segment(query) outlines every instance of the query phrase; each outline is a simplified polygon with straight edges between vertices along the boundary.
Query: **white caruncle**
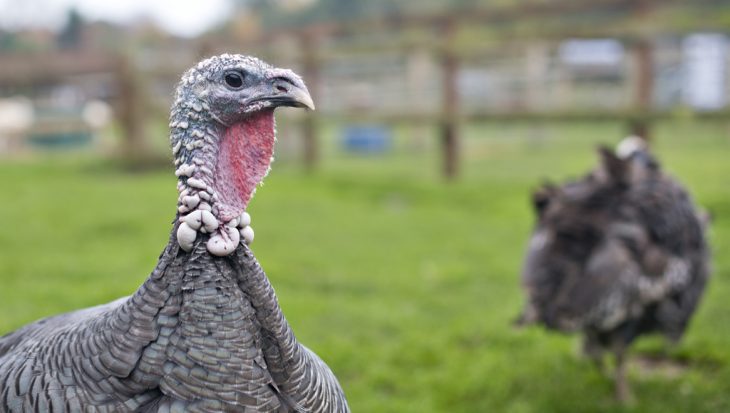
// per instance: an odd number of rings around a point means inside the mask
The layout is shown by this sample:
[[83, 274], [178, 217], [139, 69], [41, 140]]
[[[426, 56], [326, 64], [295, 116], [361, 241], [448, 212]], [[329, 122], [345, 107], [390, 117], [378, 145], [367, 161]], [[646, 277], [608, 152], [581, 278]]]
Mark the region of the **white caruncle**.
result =
[[250, 245], [253, 242], [254, 238], [254, 231], [252, 227], [248, 226], [247, 226], [240, 230], [240, 234], [246, 243]]
[[238, 220], [238, 224], [241, 228], [249, 226], [251, 223], [251, 219], [250, 214], [246, 213], [248, 212], [243, 212], [239, 218]]
[[237, 247], [240, 241], [240, 235], [237, 229], [232, 227], [224, 226], [209, 239], [206, 245], [209, 252], [214, 255], [219, 256], [226, 256], [233, 252]]
[[218, 221], [211, 211], [205, 210], [201, 210], [202, 224], [207, 232], [211, 233], [217, 229], [219, 225]]
[[195, 178], [189, 178], [187, 181], [188, 186], [195, 188], [204, 190], [208, 189], [208, 185], [204, 182], [202, 180]]
[[200, 197], [197, 194], [193, 195], [183, 196], [182, 200], [182, 204], [186, 206], [191, 209], [193, 209], [197, 207], [200, 202]]
[[185, 223], [190, 227], [195, 230], [197, 230], [201, 227], [203, 223], [202, 218], [202, 210], [194, 210], [189, 214], [183, 217], [182, 220]]
[[179, 225], [177, 232], [177, 239], [180, 246], [183, 250], [190, 252], [193, 248], [194, 242], [197, 236], [197, 231], [189, 226], [187, 223], [183, 222]]

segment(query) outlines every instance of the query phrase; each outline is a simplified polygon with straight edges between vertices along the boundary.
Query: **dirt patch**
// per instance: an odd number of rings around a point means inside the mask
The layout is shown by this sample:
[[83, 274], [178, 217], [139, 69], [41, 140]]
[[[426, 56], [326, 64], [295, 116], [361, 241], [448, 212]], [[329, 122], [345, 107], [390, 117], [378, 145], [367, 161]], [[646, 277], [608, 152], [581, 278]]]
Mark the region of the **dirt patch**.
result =
[[631, 358], [630, 364], [640, 377], [654, 377], [658, 376], [669, 379], [679, 378], [692, 366], [689, 360], [683, 359], [675, 359], [663, 356], [641, 354]]

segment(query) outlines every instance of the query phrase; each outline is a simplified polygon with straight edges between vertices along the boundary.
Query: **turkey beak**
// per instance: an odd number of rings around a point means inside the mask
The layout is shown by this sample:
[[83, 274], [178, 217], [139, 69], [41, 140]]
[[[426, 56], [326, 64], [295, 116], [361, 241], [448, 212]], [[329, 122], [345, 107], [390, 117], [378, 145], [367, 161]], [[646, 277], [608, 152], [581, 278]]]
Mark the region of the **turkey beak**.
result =
[[[272, 102], [276, 106], [302, 107], [312, 110], [316, 109], [314, 103], [306, 87], [299, 77], [292, 72], [287, 70], [284, 74], [280, 74], [272, 79], [271, 84], [271, 95], [266, 99]], [[288, 77], [286, 74], [290, 74]]]

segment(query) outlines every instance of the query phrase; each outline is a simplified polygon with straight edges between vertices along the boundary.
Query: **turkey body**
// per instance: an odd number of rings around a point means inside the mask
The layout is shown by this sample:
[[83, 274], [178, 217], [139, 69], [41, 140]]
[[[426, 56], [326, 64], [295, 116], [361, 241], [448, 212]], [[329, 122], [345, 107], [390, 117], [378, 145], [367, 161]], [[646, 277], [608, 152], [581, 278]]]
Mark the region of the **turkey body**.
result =
[[[559, 187], [548, 186], [537, 191], [533, 197], [538, 219], [528, 247], [523, 270], [523, 283], [528, 295], [527, 305], [521, 317], [521, 322], [541, 324], [552, 330], [583, 333], [585, 353], [598, 361], [605, 350], [613, 351], [618, 359], [618, 376], [622, 376], [624, 350], [640, 335], [659, 332], [675, 342], [681, 338], [700, 300], [710, 273], [709, 252], [705, 237], [705, 222], [702, 213], [696, 208], [687, 192], [677, 181], [663, 173], [659, 165], [647, 151], [639, 151], [622, 160], [606, 149], [602, 149], [602, 164], [584, 178]], [[619, 377], [616, 394], [623, 399], [628, 398], [628, 390]]]
[[[153, 273], [132, 296], [103, 305], [41, 320], [0, 338], [0, 410], [12, 412], [43, 411], [61, 412], [94, 411], [105, 412], [146, 411], [347, 412], [348, 408], [341, 390], [329, 368], [314, 354], [296, 341], [280, 311], [272, 288], [250, 250], [243, 243], [232, 256], [216, 257], [208, 254], [203, 239], [198, 242], [192, 254], [183, 253], [172, 238]], [[277, 345], [282, 335], [292, 344], [289, 349]]]

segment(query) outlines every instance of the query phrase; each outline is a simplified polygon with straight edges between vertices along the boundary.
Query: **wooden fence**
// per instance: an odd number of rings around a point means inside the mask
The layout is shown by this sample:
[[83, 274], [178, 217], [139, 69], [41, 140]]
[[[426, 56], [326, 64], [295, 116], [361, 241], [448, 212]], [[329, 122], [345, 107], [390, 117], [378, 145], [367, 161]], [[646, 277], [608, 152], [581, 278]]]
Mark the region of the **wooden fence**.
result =
[[[461, 133], [464, 123], [484, 121], [607, 120], [625, 121], [635, 133], [649, 139], [652, 121], [671, 115], [670, 111], [657, 109], [651, 105], [655, 80], [654, 46], [657, 39], [668, 33], [675, 35], [692, 32], [698, 28], [691, 25], [664, 27], [655, 18], [666, 14], [667, 8], [683, 8], [688, 3], [678, 0], [564, 0], [555, 2], [535, 2], [511, 7], [417, 16], [387, 16], [356, 21], [320, 23], [298, 28], [273, 28], [241, 44], [214, 37], [204, 42], [204, 55], [242, 50], [279, 63], [294, 65], [305, 78], [317, 102], [325, 85], [328, 64], [338, 59], [378, 57], [388, 53], [402, 56], [422, 52], [432, 57], [438, 68], [439, 78], [430, 79], [440, 91], [439, 104], [433, 109], [370, 111], [365, 113], [352, 110], [319, 110], [304, 116], [299, 124], [303, 135], [302, 160], [307, 170], [314, 170], [319, 162], [318, 131], [322, 120], [345, 121], [364, 120], [387, 123], [429, 123], [438, 128], [442, 156], [441, 171], [447, 180], [459, 176]], [[545, 76], [544, 49], [558, 46], [563, 40], [574, 38], [614, 38], [624, 46], [630, 61], [628, 73], [631, 95], [626, 105], [610, 108], [550, 108], [530, 107], [530, 102], [540, 100], [538, 85]], [[152, 75], [176, 79], [189, 62], [173, 67], [167, 66], [159, 73], [141, 72], [131, 59], [116, 55], [101, 56], [84, 53], [59, 53], [39, 56], [3, 56], [0, 66], [0, 87], [58, 82], [69, 76], [93, 73], [107, 73], [114, 77], [117, 91], [114, 104], [125, 138], [124, 153], [130, 157], [142, 157], [146, 150], [145, 124], [149, 97], [141, 83], [142, 78]], [[489, 108], [466, 109], [459, 94], [459, 74], [468, 63], [483, 56], [501, 52], [507, 49], [523, 55], [525, 67], [521, 68], [530, 82], [524, 93], [527, 104], [504, 110]], [[704, 18], [701, 28], [725, 30], [722, 19]], [[696, 0], [691, 7], [712, 6], [716, 1]], [[726, 111], [699, 114], [708, 117], [728, 117]], [[363, 38], [374, 37], [373, 41], [358, 41]]]

